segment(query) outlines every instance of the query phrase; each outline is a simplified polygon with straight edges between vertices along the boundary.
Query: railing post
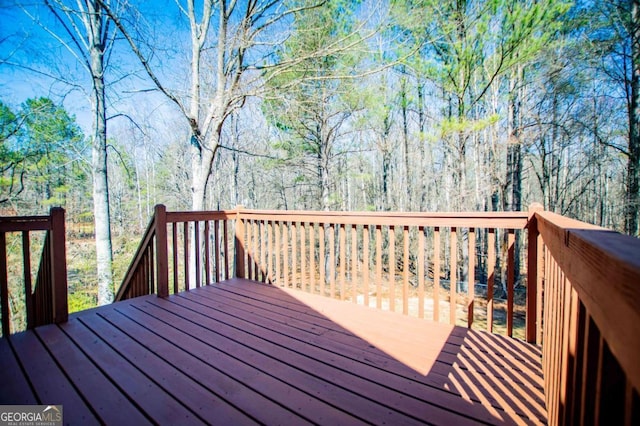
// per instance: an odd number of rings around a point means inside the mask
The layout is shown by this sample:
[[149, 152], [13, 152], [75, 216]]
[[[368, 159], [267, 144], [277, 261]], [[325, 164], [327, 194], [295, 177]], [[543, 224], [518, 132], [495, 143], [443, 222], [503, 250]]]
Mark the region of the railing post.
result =
[[244, 207], [239, 205], [236, 208], [235, 239], [235, 278], [245, 278], [245, 266], [244, 261], [245, 257], [244, 242], [244, 237], [245, 233], [244, 229], [244, 225], [242, 221], [241, 212]]
[[65, 225], [65, 212], [63, 208], [55, 207], [50, 210], [51, 234], [51, 275], [53, 280], [52, 285], [53, 295], [52, 299], [53, 307], [53, 323], [62, 323], [68, 320], [67, 281], [66, 248]]
[[166, 206], [161, 204], [155, 206], [155, 210], [154, 214], [155, 218], [156, 250], [157, 285], [157, 293], [159, 297], [165, 298], [169, 296], [168, 285], [168, 262], [167, 221]]
[[526, 332], [525, 337], [527, 342], [531, 343], [535, 343], [537, 339], [537, 327], [541, 326], [537, 322], [537, 304], [538, 282], [538, 246], [539, 232], [537, 224], [536, 212], [545, 210], [542, 205], [538, 203], [533, 203], [528, 207], [529, 217], [527, 226], [528, 234], [527, 267], [527, 283], [526, 306]]
[[8, 296], [8, 280], [6, 242], [6, 236], [4, 231], [0, 231], [0, 313], [2, 317], [2, 336], [5, 337], [10, 335], [10, 316]]

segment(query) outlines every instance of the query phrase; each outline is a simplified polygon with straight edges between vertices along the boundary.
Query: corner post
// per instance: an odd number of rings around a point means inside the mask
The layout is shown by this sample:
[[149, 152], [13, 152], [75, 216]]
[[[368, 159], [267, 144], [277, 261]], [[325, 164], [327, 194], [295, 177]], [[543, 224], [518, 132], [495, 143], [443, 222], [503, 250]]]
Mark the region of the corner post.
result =
[[165, 298], [169, 296], [168, 283], [168, 264], [167, 219], [166, 206], [161, 204], [155, 206], [155, 210], [154, 214], [155, 218], [156, 250], [157, 285], [157, 293], [159, 297]]
[[525, 338], [528, 343], [535, 343], [537, 339], [537, 327], [541, 326], [537, 322], [538, 274], [538, 260], [539, 230], [538, 230], [536, 213], [544, 210], [543, 206], [538, 203], [534, 203], [529, 206], [528, 212], [529, 216], [527, 225], [528, 235], [527, 266], [526, 316], [526, 333]]
[[51, 259], [52, 290], [53, 323], [62, 323], [68, 321], [67, 279], [66, 249], [65, 222], [65, 212], [63, 208], [55, 207], [50, 210]]
[[245, 234], [244, 225], [241, 215], [241, 211], [243, 210], [243, 206], [239, 205], [236, 208], [235, 238], [235, 278], [245, 278], [245, 259], [244, 238]]

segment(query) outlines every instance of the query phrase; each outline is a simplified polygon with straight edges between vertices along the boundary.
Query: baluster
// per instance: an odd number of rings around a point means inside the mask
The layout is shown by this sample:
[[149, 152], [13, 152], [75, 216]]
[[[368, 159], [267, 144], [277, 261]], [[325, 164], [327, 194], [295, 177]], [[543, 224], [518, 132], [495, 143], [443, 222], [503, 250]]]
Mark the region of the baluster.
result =
[[369, 237], [370, 239], [369, 231], [370, 233], [369, 225], [363, 225], [363, 246], [362, 269], [363, 281], [364, 305], [369, 307], [369, 281], [370, 277], [369, 264], [369, 243], [370, 245]]
[[335, 229], [333, 224], [329, 224], [329, 261], [330, 297], [335, 299], [335, 292], [336, 288], [335, 275]]
[[409, 312], [408, 288], [409, 284], [409, 227], [404, 225], [403, 232], [403, 314], [408, 316]]
[[487, 258], [488, 256], [487, 277], [487, 331], [493, 332], [493, 321], [494, 299], [495, 268], [496, 257], [495, 250], [496, 239], [495, 238], [495, 229], [490, 227], [488, 235], [488, 251]]
[[421, 225], [418, 229], [418, 317], [422, 319], [424, 316], [424, 303], [425, 271], [425, 236], [424, 229]]
[[376, 239], [376, 305], [377, 309], [382, 309], [382, 231], [380, 225], [376, 225], [376, 231], [375, 235]]
[[467, 312], [467, 327], [471, 329], [474, 320], [475, 286], [475, 265], [476, 247], [475, 228], [469, 228], [468, 241], [469, 246], [468, 275], [468, 289]]
[[450, 308], [450, 317], [449, 321], [451, 325], [455, 325], [456, 318], [457, 288], [457, 231], [456, 227], [451, 227], [450, 236]]
[[512, 337], [513, 332], [514, 310], [514, 297], [515, 275], [515, 233], [513, 229], [508, 229], [508, 251], [507, 274], [507, 293], [508, 297], [507, 304], [507, 336]]
[[309, 254], [310, 266], [309, 281], [310, 289], [311, 293], [316, 293], [315, 277], [316, 270], [315, 253], [315, 226], [312, 222], [309, 227]]
[[395, 270], [396, 263], [395, 262], [395, 227], [391, 224], [388, 229], [389, 243], [389, 262], [388, 266], [389, 270], [389, 275], [388, 279], [389, 287], [389, 309], [391, 312], [395, 312], [396, 287]]
[[339, 247], [340, 251], [339, 268], [340, 294], [340, 300], [345, 300], [346, 284], [346, 232], [344, 224], [339, 224]]
[[358, 276], [357, 267], [358, 263], [357, 252], [357, 229], [356, 225], [351, 225], [351, 282], [352, 294], [351, 298], [353, 303], [357, 303], [357, 292]]
[[440, 242], [440, 231], [439, 227], [434, 227], [434, 245], [433, 249], [434, 261], [434, 292], [433, 296], [434, 314], [434, 321], [439, 322], [440, 320], [440, 249], [441, 251]]

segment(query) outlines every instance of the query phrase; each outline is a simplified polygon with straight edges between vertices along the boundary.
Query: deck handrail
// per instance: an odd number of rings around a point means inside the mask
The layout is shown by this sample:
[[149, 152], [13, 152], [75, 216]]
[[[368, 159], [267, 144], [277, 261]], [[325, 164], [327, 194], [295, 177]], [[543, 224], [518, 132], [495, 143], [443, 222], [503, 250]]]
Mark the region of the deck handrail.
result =
[[[424, 317], [425, 267], [425, 232], [432, 232], [433, 246], [448, 244], [450, 264], [449, 294], [440, 296], [442, 280], [439, 273], [433, 272], [433, 319], [440, 321], [440, 305], [448, 296], [449, 323], [454, 324], [460, 320], [456, 314], [456, 299], [462, 295], [466, 300], [466, 323], [470, 327], [474, 320], [474, 285], [469, 285], [465, 294], [458, 292], [456, 279], [459, 266], [468, 269], [468, 282], [475, 282], [476, 236], [485, 231], [490, 259], [496, 258], [494, 240], [498, 231], [504, 233], [507, 280], [506, 334], [512, 335], [514, 324], [515, 259], [519, 254], [515, 252], [516, 231], [524, 231], [528, 227], [530, 212], [438, 212], [346, 212], [250, 210], [239, 208], [236, 229], [242, 229], [241, 246], [246, 254], [246, 261], [236, 272], [237, 276], [287, 286], [294, 285], [311, 292], [327, 292], [330, 297], [349, 298], [356, 303], [357, 297], [353, 277], [347, 284], [346, 276], [357, 277], [365, 283], [357, 291], [364, 299], [364, 304], [369, 306], [369, 291], [375, 291], [375, 304], [379, 309], [387, 302], [391, 311], [401, 307], [403, 313], [408, 315], [409, 269], [416, 270], [418, 292], [418, 317]], [[488, 277], [487, 330], [493, 331], [494, 287], [494, 263], [491, 259], [487, 264]], [[435, 271], [445, 270], [440, 251], [431, 248]], [[529, 341], [535, 340], [536, 318], [527, 316], [527, 328], [535, 331]], [[396, 272], [400, 273], [398, 289], [402, 299], [395, 304], [395, 282]], [[459, 238], [463, 244], [461, 262], [457, 264], [457, 247]], [[381, 301], [380, 293], [388, 289], [391, 293], [386, 302]], [[412, 259], [413, 251], [418, 251], [417, 260]], [[327, 290], [317, 282], [329, 283]], [[396, 240], [402, 245], [402, 250], [395, 246]], [[370, 263], [375, 265], [374, 271], [368, 269]], [[383, 276], [390, 282], [385, 286]], [[533, 294], [537, 292], [534, 279]], [[464, 250], [469, 252], [465, 259]]]
[[[0, 312], [2, 316], [2, 335], [7, 337], [11, 332], [11, 317], [9, 307], [9, 298], [7, 256], [7, 234], [18, 232], [22, 233], [22, 250], [23, 278], [25, 293], [26, 324], [27, 328], [33, 328], [40, 325], [65, 322], [68, 318], [67, 281], [65, 223], [65, 214], [64, 209], [55, 207], [50, 210], [50, 216], [0, 217]], [[31, 240], [30, 233], [36, 231], [45, 231], [44, 243], [36, 276], [35, 287], [32, 288], [31, 251]]]
[[582, 424], [586, 423], [631, 424], [633, 415], [639, 411], [638, 394], [640, 382], [640, 305], [640, 240], [549, 212], [536, 212], [535, 216], [544, 249], [543, 271], [544, 291], [544, 315], [542, 332], [543, 365], [549, 424]]
[[[188, 290], [192, 281], [198, 288], [203, 280], [208, 283], [214, 275], [215, 281], [219, 281], [222, 269], [221, 264], [225, 263], [225, 278], [229, 277], [229, 250], [225, 250], [224, 254], [219, 253], [219, 228], [214, 225], [222, 223], [223, 232], [226, 236], [227, 223], [236, 218], [236, 210], [181, 212], [167, 212], [165, 205], [157, 205], [136, 252], [115, 297], [115, 302], [135, 297], [157, 293], [161, 297], [167, 297], [171, 292], [176, 293], [180, 287], [180, 278], [184, 279], [184, 289]], [[193, 268], [201, 272], [197, 273], [184, 267], [179, 278], [180, 261], [179, 254], [184, 254], [183, 265], [188, 265], [191, 260], [195, 264]], [[214, 224], [213, 237], [216, 241], [212, 248], [210, 244], [205, 244], [205, 238], [211, 237], [210, 226]], [[171, 268], [173, 285], [169, 286], [170, 279], [169, 274]], [[201, 263], [200, 254], [204, 256], [204, 264]], [[189, 249], [194, 250], [193, 257], [189, 253]], [[179, 244], [179, 238], [184, 244]], [[204, 224], [200, 230], [200, 223]], [[216, 265], [211, 265], [212, 260]]]
[[[434, 319], [440, 319], [438, 312], [442, 253], [449, 255], [450, 271], [457, 272], [459, 240], [466, 244], [469, 282], [474, 282], [477, 237], [484, 235], [487, 261], [487, 329], [492, 332], [494, 273], [498, 232], [502, 232], [507, 261], [507, 333], [511, 335], [513, 319], [514, 260], [517, 256], [516, 231], [527, 233], [521, 240], [526, 247], [526, 301], [525, 340], [542, 345], [545, 394], [550, 424], [581, 423], [616, 420], [628, 422], [640, 409], [638, 394], [640, 383], [640, 307], [640, 240], [545, 211], [534, 203], [527, 212], [434, 213], [284, 211], [237, 209], [218, 212], [168, 212], [159, 205], [126, 279], [130, 281], [136, 269], [146, 284], [144, 295], [153, 292], [153, 279], [157, 276], [159, 295], [168, 295], [169, 269], [173, 272], [173, 293], [178, 291], [178, 271], [183, 272], [185, 288], [215, 281], [231, 275], [304, 290], [356, 301], [354, 286], [349, 291], [345, 285], [348, 275], [352, 283], [364, 281], [364, 303], [368, 304], [368, 280], [376, 280], [376, 305], [380, 308], [381, 277], [385, 274], [392, 288], [401, 283], [403, 313], [407, 315], [407, 286], [410, 269], [414, 267], [421, 301], [424, 297], [425, 275], [433, 274]], [[455, 324], [456, 274], [452, 272], [449, 282], [449, 322]], [[468, 327], [473, 324], [474, 292], [472, 284], [467, 290]], [[394, 310], [395, 290], [390, 290], [389, 309]], [[212, 251], [215, 265], [214, 277], [209, 275]], [[431, 255], [433, 272], [424, 259]], [[419, 316], [424, 316], [424, 307], [421, 303]], [[192, 260], [194, 272], [186, 266]], [[427, 247], [427, 237], [433, 242]], [[449, 252], [442, 250], [448, 244]], [[232, 271], [229, 266], [233, 255]]]

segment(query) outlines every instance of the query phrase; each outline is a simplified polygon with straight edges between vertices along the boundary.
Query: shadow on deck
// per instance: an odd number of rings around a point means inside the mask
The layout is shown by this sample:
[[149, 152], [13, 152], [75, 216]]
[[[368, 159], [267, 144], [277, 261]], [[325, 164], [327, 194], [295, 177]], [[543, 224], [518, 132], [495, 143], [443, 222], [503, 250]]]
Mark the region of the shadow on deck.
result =
[[143, 424], [148, 423], [181, 424], [213, 423], [220, 424], [359, 424], [459, 424], [546, 423], [540, 348], [517, 340], [362, 307], [319, 296], [241, 279], [231, 280], [163, 298], [144, 296], [72, 315], [67, 323], [44, 326], [0, 339], [0, 363], [3, 377], [0, 389], [0, 404], [63, 404], [65, 421], [72, 424]]

